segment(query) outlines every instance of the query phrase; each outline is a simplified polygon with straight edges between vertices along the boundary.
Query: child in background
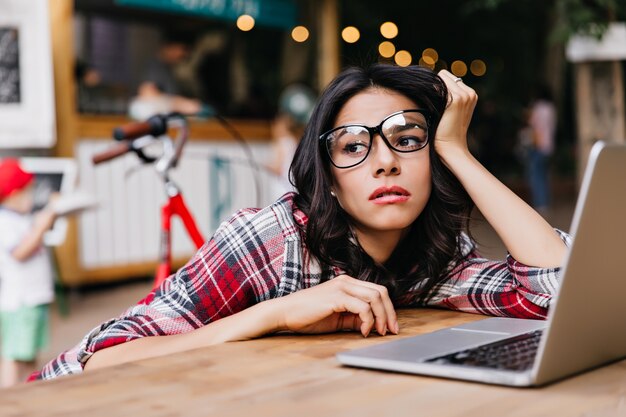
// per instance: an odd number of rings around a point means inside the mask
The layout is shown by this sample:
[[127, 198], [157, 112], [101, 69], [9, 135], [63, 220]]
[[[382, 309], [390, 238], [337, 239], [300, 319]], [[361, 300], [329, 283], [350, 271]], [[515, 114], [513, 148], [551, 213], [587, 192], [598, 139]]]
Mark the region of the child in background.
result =
[[48, 253], [43, 245], [43, 236], [52, 226], [56, 216], [49, 204], [37, 213], [31, 214], [33, 202], [34, 175], [23, 170], [16, 159], [5, 159], [0, 162], [0, 329], [2, 364], [0, 379], [2, 387], [7, 387], [24, 380], [27, 375], [35, 369], [37, 353], [46, 346], [48, 337], [48, 305], [53, 301], [53, 274]]

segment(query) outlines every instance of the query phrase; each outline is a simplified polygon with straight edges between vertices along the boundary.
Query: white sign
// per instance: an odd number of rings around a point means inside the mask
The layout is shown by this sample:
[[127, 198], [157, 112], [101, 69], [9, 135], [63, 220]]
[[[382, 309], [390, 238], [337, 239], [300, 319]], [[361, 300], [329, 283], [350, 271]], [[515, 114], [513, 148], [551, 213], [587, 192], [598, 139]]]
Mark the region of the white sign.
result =
[[0, 148], [48, 148], [55, 144], [55, 118], [52, 63], [48, 8], [48, 0], [0, 0]]

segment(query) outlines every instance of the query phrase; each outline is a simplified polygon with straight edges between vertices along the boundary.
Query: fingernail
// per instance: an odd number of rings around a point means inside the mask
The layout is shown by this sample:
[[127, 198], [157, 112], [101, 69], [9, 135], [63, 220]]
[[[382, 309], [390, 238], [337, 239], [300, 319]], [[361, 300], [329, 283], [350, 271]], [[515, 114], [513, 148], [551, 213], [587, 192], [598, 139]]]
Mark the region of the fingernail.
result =
[[396, 321], [394, 325], [395, 334], [399, 334], [399, 325], [397, 321]]
[[387, 332], [387, 326], [385, 323], [383, 330], [382, 335], [385, 336]]

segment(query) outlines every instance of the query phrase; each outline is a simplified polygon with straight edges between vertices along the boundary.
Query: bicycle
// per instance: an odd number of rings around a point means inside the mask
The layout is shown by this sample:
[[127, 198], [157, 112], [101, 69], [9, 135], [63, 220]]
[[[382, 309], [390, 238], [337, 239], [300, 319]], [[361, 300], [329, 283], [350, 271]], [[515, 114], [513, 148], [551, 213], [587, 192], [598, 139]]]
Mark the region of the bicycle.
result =
[[[165, 115], [156, 115], [143, 122], [130, 123], [116, 128], [113, 133], [113, 137], [121, 142], [103, 152], [93, 155], [92, 162], [96, 165], [119, 157], [129, 152], [134, 152], [143, 163], [152, 163], [163, 182], [167, 200], [161, 207], [161, 239], [159, 250], [158, 264], [153, 285], [153, 289], [157, 287], [171, 274], [171, 220], [173, 216], [178, 216], [182, 221], [186, 232], [198, 249], [204, 244], [205, 240], [184, 200], [181, 190], [170, 178], [169, 170], [176, 167], [189, 134], [189, 129], [186, 117], [179, 113], [172, 113]], [[149, 156], [143, 151], [147, 146], [152, 144], [156, 139], [163, 143], [163, 152], [160, 157]], [[177, 129], [177, 136], [173, 140], [168, 133], [169, 128]]]

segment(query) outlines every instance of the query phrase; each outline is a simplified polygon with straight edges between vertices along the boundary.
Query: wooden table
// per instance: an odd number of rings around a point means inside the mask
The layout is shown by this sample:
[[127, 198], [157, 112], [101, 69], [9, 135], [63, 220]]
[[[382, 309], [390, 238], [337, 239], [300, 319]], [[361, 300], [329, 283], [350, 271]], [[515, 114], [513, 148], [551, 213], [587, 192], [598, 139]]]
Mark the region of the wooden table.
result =
[[230, 343], [133, 363], [51, 381], [32, 383], [0, 391], [0, 415], [4, 417], [22, 415], [35, 416], [210, 416], [364, 416], [492, 416], [626, 416], [626, 360], [538, 389], [508, 388], [441, 379], [341, 367], [334, 357], [335, 352], [432, 331], [447, 326], [478, 320], [480, 316], [447, 311], [419, 309], [399, 311], [401, 336], [373, 337], [364, 339], [354, 332], [315, 336], [275, 336], [251, 341]]

